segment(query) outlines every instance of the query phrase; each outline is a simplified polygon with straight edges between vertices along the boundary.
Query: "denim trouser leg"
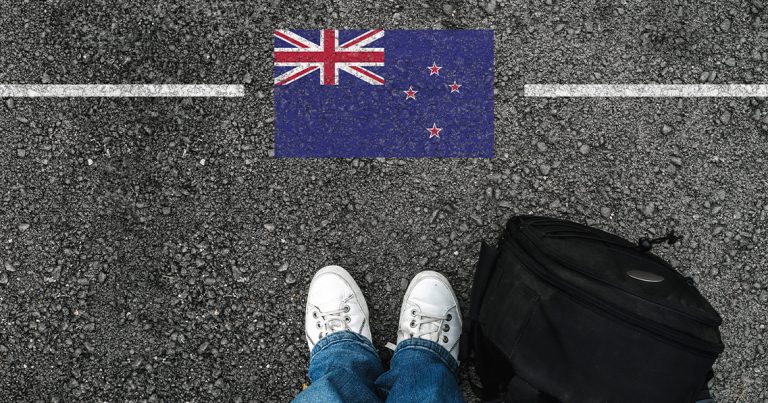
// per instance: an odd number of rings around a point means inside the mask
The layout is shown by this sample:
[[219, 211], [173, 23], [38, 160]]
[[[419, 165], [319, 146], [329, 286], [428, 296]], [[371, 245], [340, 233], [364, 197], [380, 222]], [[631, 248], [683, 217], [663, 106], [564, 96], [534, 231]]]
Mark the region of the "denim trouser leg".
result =
[[458, 385], [456, 374], [458, 369], [458, 364], [447, 350], [432, 341], [420, 339], [409, 339], [399, 343], [391, 362], [391, 369], [385, 373], [375, 348], [369, 340], [359, 334], [347, 331], [330, 334], [318, 342], [311, 353], [309, 374], [312, 384], [295, 398], [293, 402], [381, 402], [378, 395], [387, 396], [387, 402], [463, 402], [463, 397]]
[[375, 380], [383, 373], [383, 368], [377, 352], [370, 341], [359, 334], [347, 331], [330, 334], [318, 342], [311, 352], [309, 374], [312, 384], [295, 398], [293, 402], [381, 402], [376, 393]]
[[399, 343], [390, 365], [390, 370], [379, 377], [376, 381], [376, 385], [382, 393], [387, 396], [387, 402], [443, 402], [447, 403], [464, 401], [457, 379], [458, 363], [447, 350], [432, 341], [416, 338], [411, 338]]

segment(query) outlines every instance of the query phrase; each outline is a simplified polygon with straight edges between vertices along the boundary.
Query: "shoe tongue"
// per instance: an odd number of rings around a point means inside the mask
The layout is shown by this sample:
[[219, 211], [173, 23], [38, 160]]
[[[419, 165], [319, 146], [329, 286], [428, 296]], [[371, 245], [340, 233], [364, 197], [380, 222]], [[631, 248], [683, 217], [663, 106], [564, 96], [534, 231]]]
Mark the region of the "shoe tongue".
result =
[[333, 319], [326, 322], [326, 325], [329, 331], [336, 331], [345, 329], [344, 323], [342, 320], [338, 319]]
[[419, 329], [419, 332], [425, 332], [419, 336], [419, 338], [429, 340], [435, 342], [439, 342], [440, 330], [435, 323], [430, 323], [426, 324], [422, 324]]
[[[325, 298], [315, 301], [316, 307], [322, 312], [328, 312], [340, 310], [346, 304], [345, 301], [348, 296], [344, 290], [336, 290], [326, 293]], [[326, 318], [326, 326], [328, 331], [331, 332], [346, 329], [344, 319], [340, 317], [331, 316]]]

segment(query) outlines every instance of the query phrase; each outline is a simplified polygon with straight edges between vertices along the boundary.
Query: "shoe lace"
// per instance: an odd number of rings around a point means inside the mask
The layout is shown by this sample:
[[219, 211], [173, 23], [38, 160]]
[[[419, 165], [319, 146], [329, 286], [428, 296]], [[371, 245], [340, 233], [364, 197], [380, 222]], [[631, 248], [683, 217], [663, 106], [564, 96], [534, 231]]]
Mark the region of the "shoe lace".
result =
[[437, 341], [443, 328], [442, 323], [448, 319], [448, 315], [438, 315], [425, 313], [417, 310], [412, 311], [414, 318], [410, 324], [411, 328], [415, 328], [418, 330], [411, 333], [411, 337], [420, 337], [428, 335], [430, 340]]
[[326, 311], [324, 311], [317, 309], [313, 314], [313, 318], [317, 320], [316, 325], [319, 330], [320, 328], [320, 338], [331, 333], [342, 330], [349, 330], [350, 317], [345, 314], [349, 313], [350, 309], [349, 305], [346, 305], [338, 309]]
[[[449, 330], [448, 325], [442, 324], [446, 321], [450, 320], [449, 314], [443, 315], [427, 314], [415, 309], [410, 312], [414, 318], [410, 323], [410, 328], [414, 328], [418, 330], [410, 333], [410, 338], [417, 338], [428, 335], [431, 341], [438, 342], [440, 337], [441, 332]], [[397, 350], [395, 343], [388, 342], [385, 347], [393, 351]]]

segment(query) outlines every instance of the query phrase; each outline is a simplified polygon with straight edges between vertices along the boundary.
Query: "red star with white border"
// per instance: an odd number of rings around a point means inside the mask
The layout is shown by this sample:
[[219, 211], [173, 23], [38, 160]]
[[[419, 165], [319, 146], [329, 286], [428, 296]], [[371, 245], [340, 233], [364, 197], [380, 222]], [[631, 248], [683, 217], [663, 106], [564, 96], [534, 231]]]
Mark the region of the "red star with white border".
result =
[[437, 64], [434, 61], [432, 66], [429, 66], [426, 68], [430, 69], [430, 76], [435, 75], [439, 75], [439, 70], [443, 67], [435, 65]]
[[439, 133], [444, 129], [436, 127], [436, 123], [433, 123], [433, 127], [431, 128], [427, 128], [426, 130], [430, 132], [430, 137], [428, 138], [437, 137], [439, 138]]
[[455, 92], [459, 92], [459, 87], [460, 89], [461, 85], [456, 83], [456, 81], [454, 81], [453, 84], [450, 85], [451, 93]]
[[404, 91], [403, 91], [406, 95], [406, 100], [411, 99], [416, 100], [415, 96], [418, 91], [413, 90], [412, 86], [409, 86], [409, 89]]

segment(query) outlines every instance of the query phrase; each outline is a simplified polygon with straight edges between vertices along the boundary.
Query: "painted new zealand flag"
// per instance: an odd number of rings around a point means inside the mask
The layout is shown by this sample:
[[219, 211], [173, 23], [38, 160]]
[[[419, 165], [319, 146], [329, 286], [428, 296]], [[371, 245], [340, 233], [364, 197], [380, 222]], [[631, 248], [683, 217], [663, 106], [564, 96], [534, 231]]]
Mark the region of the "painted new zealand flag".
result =
[[275, 30], [274, 35], [275, 81], [275, 156], [280, 157], [475, 157], [492, 158], [494, 154], [493, 32], [482, 30], [348, 30]]

